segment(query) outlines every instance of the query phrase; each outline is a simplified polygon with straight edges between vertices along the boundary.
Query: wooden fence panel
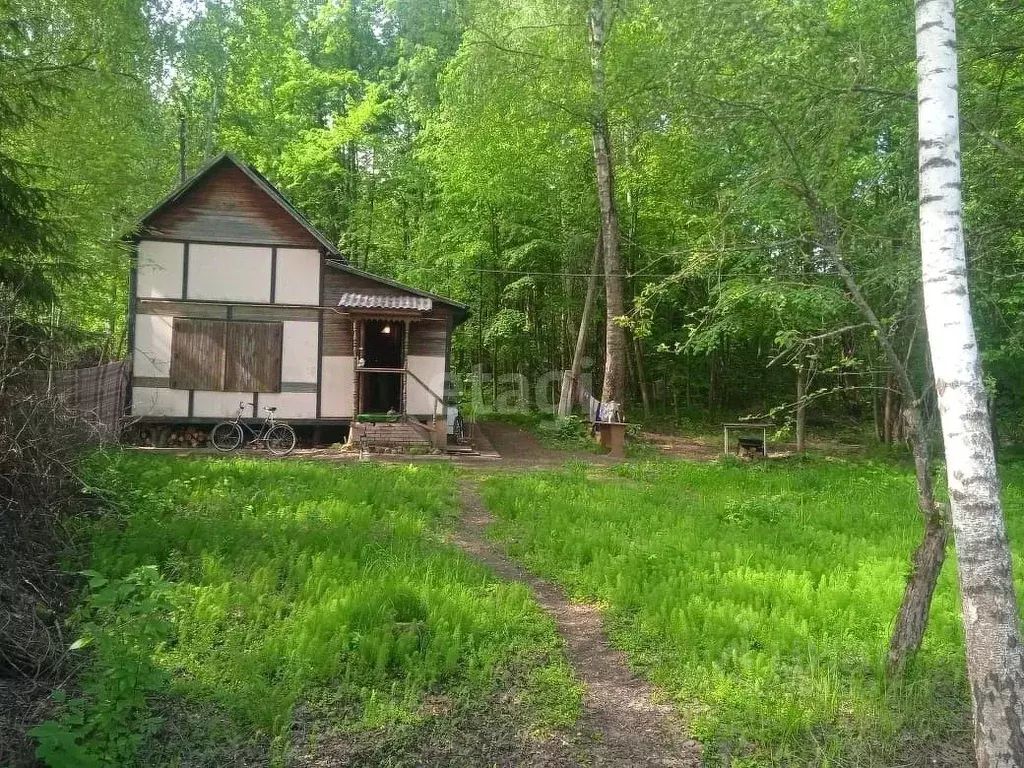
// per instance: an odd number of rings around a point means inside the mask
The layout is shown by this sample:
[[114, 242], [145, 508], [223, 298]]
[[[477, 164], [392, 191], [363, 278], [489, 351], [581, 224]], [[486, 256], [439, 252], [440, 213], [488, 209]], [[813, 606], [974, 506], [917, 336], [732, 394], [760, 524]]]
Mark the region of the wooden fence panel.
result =
[[48, 372], [44, 371], [32, 371], [25, 375], [30, 390], [41, 395], [50, 394], [60, 397], [92, 427], [92, 437], [101, 442], [117, 441], [124, 422], [129, 366], [127, 359], [95, 367]]

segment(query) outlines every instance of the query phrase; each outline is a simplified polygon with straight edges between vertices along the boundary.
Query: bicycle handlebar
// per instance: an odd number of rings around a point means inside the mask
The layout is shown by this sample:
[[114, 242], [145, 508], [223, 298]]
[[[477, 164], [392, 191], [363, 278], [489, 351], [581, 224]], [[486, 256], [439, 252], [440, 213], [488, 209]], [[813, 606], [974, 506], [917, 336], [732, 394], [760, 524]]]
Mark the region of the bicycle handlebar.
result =
[[[255, 413], [256, 404], [252, 402], [248, 402], [240, 401], [239, 406], [239, 413], [243, 412], [246, 406], [249, 406], [253, 408]], [[274, 408], [264, 406], [263, 410], [270, 411], [277, 410]]]

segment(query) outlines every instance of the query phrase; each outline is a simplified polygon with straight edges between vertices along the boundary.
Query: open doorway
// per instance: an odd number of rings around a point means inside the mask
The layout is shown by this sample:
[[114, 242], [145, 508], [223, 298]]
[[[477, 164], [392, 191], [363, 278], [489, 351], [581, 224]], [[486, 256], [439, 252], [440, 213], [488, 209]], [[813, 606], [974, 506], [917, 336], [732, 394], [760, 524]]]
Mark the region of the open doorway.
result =
[[364, 324], [363, 347], [364, 368], [371, 369], [401, 369], [406, 366], [403, 358], [404, 324], [385, 320], [366, 320]]
[[362, 363], [359, 375], [359, 408], [361, 413], [372, 414], [402, 413], [402, 391], [405, 365], [404, 354], [404, 343], [405, 323], [392, 321], [369, 319], [363, 322], [362, 343]]
[[364, 372], [362, 378], [360, 413], [374, 414], [401, 413], [401, 385], [402, 373], [384, 373]]

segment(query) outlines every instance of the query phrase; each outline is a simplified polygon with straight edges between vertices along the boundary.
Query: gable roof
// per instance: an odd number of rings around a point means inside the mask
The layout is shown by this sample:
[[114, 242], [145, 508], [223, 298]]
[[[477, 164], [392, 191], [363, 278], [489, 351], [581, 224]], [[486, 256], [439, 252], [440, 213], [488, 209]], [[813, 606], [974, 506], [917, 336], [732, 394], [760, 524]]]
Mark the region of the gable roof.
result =
[[124, 239], [137, 239], [140, 233], [145, 232], [148, 223], [160, 213], [178, 202], [216, 169], [226, 163], [234, 166], [243, 173], [286, 212], [292, 219], [304, 229], [324, 248], [328, 255], [343, 261], [345, 258], [331, 241], [321, 232], [272, 184], [257, 170], [228, 152], [222, 152], [199, 169], [188, 179], [180, 185], [143, 215], [131, 232], [127, 233]]
[[229, 152], [222, 152], [199, 169], [188, 179], [150, 209], [123, 239], [128, 240], [137, 240], [143, 237], [151, 220], [183, 199], [186, 195], [223, 164], [229, 164], [242, 172], [275, 202], [322, 246], [327, 255], [325, 265], [401, 291], [416, 297], [452, 307], [456, 326], [465, 321], [469, 315], [468, 305], [371, 273], [352, 267], [334, 244], [321, 232], [272, 184], [257, 170]]

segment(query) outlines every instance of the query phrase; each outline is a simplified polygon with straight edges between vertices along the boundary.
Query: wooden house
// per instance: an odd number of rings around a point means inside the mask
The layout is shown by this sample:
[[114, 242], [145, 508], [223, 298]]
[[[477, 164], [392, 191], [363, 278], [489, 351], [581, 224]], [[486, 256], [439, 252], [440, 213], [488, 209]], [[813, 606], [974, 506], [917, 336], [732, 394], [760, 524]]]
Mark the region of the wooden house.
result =
[[134, 251], [130, 293], [129, 342], [132, 358], [129, 397], [129, 415], [145, 421], [171, 423], [210, 423], [236, 414], [240, 402], [253, 403], [244, 416], [261, 416], [265, 406], [277, 407], [277, 416], [297, 425], [347, 425], [357, 414], [397, 412], [422, 420], [444, 415], [444, 398], [453, 329], [468, 316], [463, 304], [353, 268], [342, 253], [254, 169], [226, 152], [213, 160], [145, 215], [129, 238]]

